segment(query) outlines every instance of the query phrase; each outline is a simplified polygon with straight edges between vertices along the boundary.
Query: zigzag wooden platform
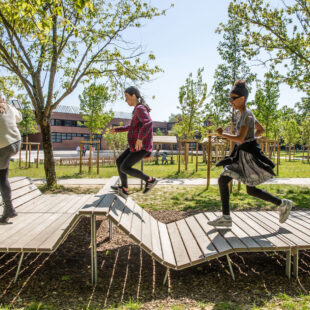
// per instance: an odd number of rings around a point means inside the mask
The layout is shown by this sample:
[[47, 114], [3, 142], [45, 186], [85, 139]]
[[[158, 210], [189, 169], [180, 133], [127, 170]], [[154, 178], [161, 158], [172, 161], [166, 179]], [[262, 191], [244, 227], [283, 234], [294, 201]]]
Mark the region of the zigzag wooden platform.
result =
[[[204, 212], [167, 224], [158, 221], [131, 199], [123, 199], [105, 187], [101, 193], [105, 192], [91, 208], [84, 207], [79, 211], [79, 215], [91, 215], [93, 221], [92, 228], [97, 215], [104, 215], [118, 227], [127, 234], [142, 248], [159, 262], [168, 268], [179, 270], [219, 257], [226, 255], [233, 278], [234, 277], [229, 258], [230, 253], [238, 252], [285, 251], [287, 260], [286, 265], [286, 273], [289, 278], [291, 274], [291, 254], [294, 258], [294, 275], [298, 277], [298, 250], [303, 249], [310, 249], [310, 211], [293, 211], [286, 223], [279, 225], [278, 220], [278, 213], [273, 211], [232, 212], [233, 227], [229, 229], [217, 229], [206, 223], [221, 214], [214, 212]], [[97, 281], [96, 261], [93, 261], [93, 282]], [[96, 251], [93, 247], [93, 259], [96, 260]], [[96, 241], [91, 240], [94, 248]], [[95, 237], [95, 232], [91, 235]]]
[[[92, 203], [96, 198], [92, 195], [44, 194], [33, 184], [29, 178], [23, 177], [10, 178], [10, 183], [12, 190], [12, 202], [18, 213], [17, 217], [10, 219], [8, 224], [4, 224], [0, 225], [0, 252], [20, 252], [21, 255], [15, 278], [16, 282], [25, 252], [39, 252], [50, 253], [55, 251], [61, 243], [65, 240], [69, 233], [73, 230], [79, 219], [78, 210], [88, 203]], [[2, 199], [0, 195], [0, 215], [3, 212]]]
[[[233, 270], [230, 261], [229, 254], [236, 252], [281, 251], [286, 251], [286, 273], [289, 278], [291, 274], [291, 255], [294, 259], [293, 268], [294, 276], [298, 277], [298, 251], [302, 249], [310, 249], [310, 211], [293, 211], [286, 223], [279, 225], [278, 220], [278, 213], [273, 211], [233, 212], [233, 229], [216, 229], [206, 223], [220, 214], [215, 212], [204, 212], [167, 224], [158, 221], [131, 199], [124, 199], [110, 191], [110, 186], [117, 183], [119, 177], [112, 177], [106, 185], [95, 195], [63, 195], [59, 194], [43, 195], [28, 178], [20, 177], [10, 179], [12, 190], [13, 203], [18, 212], [18, 216], [10, 220], [11, 225], [0, 225], [0, 252], [20, 252], [21, 256], [15, 279], [17, 278], [23, 258], [24, 252], [45, 252], [49, 253], [55, 251], [73, 229], [81, 216], [87, 215], [91, 217], [91, 250], [92, 282], [97, 283], [96, 217], [104, 215], [110, 220], [110, 237], [112, 237], [112, 222], [129, 236], [143, 249], [160, 263], [170, 269], [180, 270], [219, 257], [226, 255], [231, 273], [234, 279]], [[0, 212], [2, 212], [1, 202], [0, 198]]]

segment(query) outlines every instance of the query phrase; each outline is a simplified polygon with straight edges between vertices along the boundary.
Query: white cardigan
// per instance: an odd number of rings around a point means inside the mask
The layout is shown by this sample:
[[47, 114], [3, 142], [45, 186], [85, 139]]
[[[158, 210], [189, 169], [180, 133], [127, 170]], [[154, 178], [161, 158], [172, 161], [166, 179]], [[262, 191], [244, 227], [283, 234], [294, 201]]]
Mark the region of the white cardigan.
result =
[[3, 148], [20, 140], [21, 140], [21, 136], [19, 130], [16, 124], [22, 120], [22, 116], [21, 112], [16, 109], [16, 108], [9, 104], [6, 105], [6, 110], [4, 113], [0, 113], [0, 148]]

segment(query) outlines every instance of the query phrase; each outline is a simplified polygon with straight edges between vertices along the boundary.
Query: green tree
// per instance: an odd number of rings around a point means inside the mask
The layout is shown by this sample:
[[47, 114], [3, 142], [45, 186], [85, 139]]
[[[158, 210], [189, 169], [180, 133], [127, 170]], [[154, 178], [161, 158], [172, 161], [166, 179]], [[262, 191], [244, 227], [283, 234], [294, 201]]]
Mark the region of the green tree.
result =
[[310, 150], [310, 114], [303, 122], [301, 126], [301, 141], [305, 147], [306, 145], [307, 147], [307, 161], [309, 164]]
[[[103, 137], [105, 140], [107, 145], [110, 150], [113, 150], [114, 159], [116, 160], [118, 153], [122, 152], [127, 146], [128, 144], [127, 136], [127, 132], [121, 132], [116, 134], [112, 134], [111, 135], [110, 130], [112, 127], [107, 127], [109, 128], [106, 128], [104, 135], [103, 133]], [[124, 125], [123, 124], [122, 121], [119, 125], [120, 126]]]
[[284, 82], [291, 86], [310, 94], [310, 72], [309, 68], [310, 64], [310, 43], [309, 39], [310, 27], [310, 5], [309, 0], [297, 0], [277, 2], [276, 6], [266, 0], [233, 0], [229, 8], [230, 13], [239, 21], [244, 24], [245, 36], [243, 43], [246, 47], [249, 55], [258, 54], [264, 51], [267, 57], [259, 55], [259, 61], [264, 63], [270, 62], [276, 65], [282, 62], [286, 71], [281, 77]]
[[94, 134], [101, 134], [104, 127], [109, 123], [113, 116], [112, 111], [106, 111], [106, 104], [109, 99], [109, 94], [108, 89], [105, 85], [92, 83], [87, 87], [83, 89], [82, 95], [79, 95], [80, 103], [80, 110], [82, 117], [83, 121], [83, 125], [88, 128], [90, 133], [89, 166], [89, 172], [91, 172], [92, 164], [92, 143]]
[[211, 90], [211, 101], [206, 106], [210, 120], [214, 127], [224, 126], [230, 120], [233, 125], [235, 122], [235, 113], [228, 99], [230, 91], [234, 83], [238, 79], [245, 79], [249, 88], [252, 82], [255, 78], [255, 75], [251, 73], [249, 66], [247, 64], [247, 57], [242, 43], [243, 31], [243, 25], [241, 21], [236, 21], [235, 17], [229, 10], [228, 15], [228, 22], [225, 24], [221, 23], [215, 31], [223, 36], [217, 48], [217, 49], [223, 61], [216, 69], [214, 75], [214, 83]]
[[265, 129], [265, 133], [266, 137], [270, 139], [272, 134], [271, 128], [275, 125], [277, 127], [277, 118], [279, 114], [276, 113], [278, 106], [278, 102], [280, 95], [279, 87], [279, 83], [276, 77], [274, 72], [271, 71], [265, 74], [265, 81], [257, 83], [257, 88], [255, 96], [255, 110], [253, 110], [254, 114], [258, 121], [262, 124]]
[[303, 118], [310, 114], [310, 95], [307, 97], [303, 97], [301, 98], [301, 102], [298, 102], [296, 105], [297, 109]]
[[159, 136], [163, 136], [164, 135], [160, 129], [161, 128], [157, 128], [156, 133], [155, 131], [154, 135]]
[[146, 58], [137, 44], [128, 42], [124, 36], [127, 29], [141, 27], [142, 20], [149, 20], [164, 13], [142, 0], [123, 1], [117, 0], [112, 3], [102, 0], [59, 0], [49, 1], [34, 0], [28, 1], [0, 0], [0, 64], [2, 76], [13, 76], [18, 78], [34, 107], [36, 120], [41, 129], [44, 154], [44, 167], [48, 186], [56, 185], [56, 176], [52, 145], [50, 120], [52, 112], [60, 103], [66, 97], [73, 92], [80, 83], [88, 83], [98, 76], [111, 86], [112, 91], [116, 90], [118, 86], [128, 80], [136, 82], [149, 80], [150, 76], [161, 70], [156, 66], [152, 66], [148, 63], [155, 58], [151, 52]]
[[295, 119], [289, 119], [284, 122], [283, 130], [283, 138], [285, 143], [289, 145], [289, 161], [291, 161], [291, 149], [292, 145], [294, 146], [295, 144], [299, 142], [300, 136], [300, 129]]
[[22, 115], [22, 120], [18, 125], [21, 135], [24, 135], [28, 137], [29, 134], [33, 134], [38, 132], [38, 126], [36, 121], [35, 118], [34, 112], [29, 101], [27, 101], [25, 97], [21, 100], [22, 107], [21, 111]]
[[182, 116], [182, 122], [177, 123], [174, 128], [178, 128], [178, 135], [183, 138], [190, 139], [188, 138], [193, 138], [196, 130], [200, 131], [203, 121], [205, 117], [204, 107], [204, 103], [206, 99], [207, 93], [207, 84], [203, 82], [202, 76], [203, 68], [198, 69], [196, 81], [193, 78], [192, 72], [186, 80], [184, 85], [180, 87], [179, 94], [179, 100], [180, 106], [177, 107], [181, 110]]
[[182, 120], [182, 115], [179, 113], [175, 114], [171, 113], [168, 119], [168, 122], [178, 122]]

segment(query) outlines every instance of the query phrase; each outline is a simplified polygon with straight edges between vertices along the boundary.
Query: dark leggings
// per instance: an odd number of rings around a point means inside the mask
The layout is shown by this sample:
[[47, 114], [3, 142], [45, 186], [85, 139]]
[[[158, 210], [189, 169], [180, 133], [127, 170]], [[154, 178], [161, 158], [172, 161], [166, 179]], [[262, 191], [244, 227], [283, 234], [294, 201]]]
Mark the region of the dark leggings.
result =
[[149, 179], [149, 176], [145, 175], [142, 171], [132, 168], [135, 164], [141, 160], [147, 155], [150, 153], [144, 150], [143, 150], [135, 152], [130, 152], [130, 149], [128, 148], [117, 158], [116, 162], [118, 170], [119, 175], [121, 180], [121, 185], [126, 188], [128, 188], [128, 184], [127, 175], [129, 175], [143, 180], [146, 181]]
[[11, 194], [11, 188], [8, 179], [9, 168], [5, 168], [7, 169], [1, 169], [0, 172], [0, 190], [2, 197], [4, 203], [6, 207], [12, 207]]
[[[231, 180], [232, 182], [232, 178], [228, 176], [221, 176], [218, 180], [222, 204], [222, 210], [224, 215], [230, 215], [229, 200], [229, 194], [230, 196], [228, 184]], [[246, 186], [247, 192], [250, 195], [261, 199], [272, 203], [278, 206], [282, 203], [281, 199], [278, 198], [265, 191], [262, 190], [255, 187], [250, 186]]]

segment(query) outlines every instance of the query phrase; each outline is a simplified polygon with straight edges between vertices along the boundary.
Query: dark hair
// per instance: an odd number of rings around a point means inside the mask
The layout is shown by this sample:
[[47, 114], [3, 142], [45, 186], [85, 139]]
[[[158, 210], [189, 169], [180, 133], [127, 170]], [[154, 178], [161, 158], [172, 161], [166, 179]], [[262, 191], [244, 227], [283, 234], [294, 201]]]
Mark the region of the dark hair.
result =
[[244, 96], [245, 98], [245, 103], [247, 100], [249, 92], [247, 87], [246, 82], [245, 80], [236, 80], [233, 87], [230, 92], [240, 96]]
[[138, 100], [138, 104], [142, 104], [147, 110], [149, 112], [151, 111], [150, 107], [146, 103], [144, 99], [141, 95], [139, 90], [135, 86], [131, 86], [125, 89], [125, 93], [128, 93], [130, 96], [135, 95]]

